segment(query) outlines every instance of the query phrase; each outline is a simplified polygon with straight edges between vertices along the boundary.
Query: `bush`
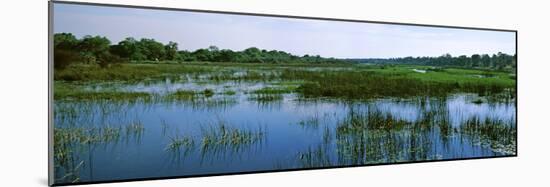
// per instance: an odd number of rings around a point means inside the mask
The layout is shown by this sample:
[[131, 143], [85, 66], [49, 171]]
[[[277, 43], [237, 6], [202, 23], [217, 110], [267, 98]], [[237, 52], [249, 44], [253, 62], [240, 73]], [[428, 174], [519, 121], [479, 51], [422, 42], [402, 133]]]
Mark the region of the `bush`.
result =
[[59, 49], [55, 49], [54, 52], [54, 68], [57, 69], [64, 69], [71, 64], [79, 59], [79, 55], [77, 53], [72, 51]]

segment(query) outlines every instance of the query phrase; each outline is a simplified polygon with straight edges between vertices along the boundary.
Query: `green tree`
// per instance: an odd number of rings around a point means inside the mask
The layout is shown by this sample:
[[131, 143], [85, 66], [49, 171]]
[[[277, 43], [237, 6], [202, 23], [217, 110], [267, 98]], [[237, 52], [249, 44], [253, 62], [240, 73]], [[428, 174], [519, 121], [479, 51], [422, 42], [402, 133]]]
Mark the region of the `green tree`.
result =
[[73, 50], [77, 47], [80, 41], [72, 34], [70, 33], [57, 33], [55, 34], [54, 35], [54, 49], [58, 49]]
[[54, 45], [53, 53], [54, 51], [54, 69], [63, 69], [80, 59], [79, 57], [78, 50], [76, 49], [80, 42], [73, 34], [69, 33], [55, 33], [53, 39]]
[[140, 43], [140, 48], [142, 49], [142, 53], [146, 56], [147, 60], [153, 60], [155, 61], [164, 60], [165, 54], [165, 48], [163, 44], [154, 40], [155, 39], [150, 39], [142, 38], [139, 43]]
[[87, 35], [89, 36], [85, 36], [79, 44], [79, 49], [81, 53], [81, 56], [89, 63], [97, 63], [98, 58], [100, 55], [104, 55], [104, 53], [109, 53], [110, 46], [110, 42], [106, 37], [96, 36], [92, 36], [94, 37]]
[[480, 66], [485, 67], [489, 67], [490, 65], [491, 59], [489, 55], [487, 54], [483, 54], [481, 57], [480, 62]]
[[183, 51], [178, 51], [178, 55], [176, 56], [177, 60], [182, 61], [195, 61], [197, 60], [193, 54], [192, 56], [192, 53], [188, 51], [182, 50]]
[[197, 49], [197, 50], [192, 53], [192, 55], [197, 59], [195, 60], [202, 61], [212, 61], [213, 59], [213, 57], [210, 51], [206, 49]]
[[261, 52], [258, 48], [254, 47], [252, 47], [244, 50], [243, 53], [245, 57], [246, 62], [257, 63], [263, 63], [262, 56], [261, 57]]
[[477, 54], [475, 54], [471, 56], [471, 61], [472, 67], [479, 67], [480, 65], [481, 56]]
[[165, 44], [165, 50], [166, 60], [175, 60], [177, 59], [178, 51], [178, 44], [175, 42], [170, 41], [166, 46]]
[[140, 42], [135, 39], [131, 37], [129, 37], [121, 41], [116, 45], [111, 46], [111, 52], [114, 54], [119, 56], [123, 58], [127, 58], [130, 60], [134, 60], [138, 61], [141, 60], [145, 60], [147, 59], [145, 55], [141, 52], [143, 51], [140, 45]]

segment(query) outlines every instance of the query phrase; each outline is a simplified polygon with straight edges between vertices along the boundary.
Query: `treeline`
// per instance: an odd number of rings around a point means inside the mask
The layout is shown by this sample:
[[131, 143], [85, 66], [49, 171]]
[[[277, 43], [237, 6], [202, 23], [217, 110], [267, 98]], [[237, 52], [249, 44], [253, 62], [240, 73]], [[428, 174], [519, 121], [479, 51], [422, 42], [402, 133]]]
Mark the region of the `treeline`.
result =
[[177, 62], [191, 62], [195, 61], [216, 62], [259, 63], [354, 63], [389, 64], [427, 65], [432, 66], [452, 66], [470, 68], [511, 69], [516, 69], [516, 55], [510, 55], [502, 53], [494, 54], [490, 55], [486, 54], [476, 54], [469, 56], [464, 55], [452, 57], [449, 53], [438, 57], [411, 57], [380, 59], [345, 59], [327, 58], [316, 55], [310, 55], [298, 56], [283, 51], [259, 49], [255, 47], [248, 48], [242, 51], [235, 51], [227, 49], [220, 49], [215, 46], [194, 50], [196, 51], [179, 50], [176, 42], [170, 42], [164, 44], [153, 39], [143, 38], [138, 40], [131, 37], [125, 39], [113, 45], [108, 38], [101, 36], [85, 36], [79, 39], [70, 33], [56, 33], [54, 36], [54, 67], [58, 69], [64, 68], [73, 63], [80, 63], [97, 64], [103, 67], [107, 67], [112, 64], [121, 63], [170, 61]]
[[517, 60], [516, 55], [510, 55], [501, 52], [492, 55], [484, 54], [476, 54], [469, 56], [463, 55], [454, 57], [449, 54], [447, 54], [437, 57], [409, 57], [399, 58], [377, 59], [349, 59], [356, 62], [364, 63], [381, 64], [400, 64], [417, 65], [440, 66], [454, 66], [472, 68], [481, 68], [500, 69], [498, 70], [507, 69], [515, 69], [517, 64]]
[[70, 33], [56, 33], [54, 36], [54, 64], [55, 68], [62, 69], [73, 63], [86, 63], [97, 64], [103, 67], [107, 67], [112, 64], [151, 61], [167, 61], [186, 62], [197, 61], [220, 62], [257, 63], [327, 63], [350, 62], [346, 60], [320, 57], [319, 55], [313, 56], [308, 55], [298, 56], [282, 51], [272, 50], [265, 50], [254, 47], [249, 48], [242, 51], [234, 51], [227, 49], [220, 49], [214, 46], [193, 51], [179, 50], [177, 42], [171, 42], [164, 44], [153, 39], [143, 38], [139, 40], [131, 37], [125, 39], [113, 45], [108, 38], [100, 36], [85, 36], [79, 39]]

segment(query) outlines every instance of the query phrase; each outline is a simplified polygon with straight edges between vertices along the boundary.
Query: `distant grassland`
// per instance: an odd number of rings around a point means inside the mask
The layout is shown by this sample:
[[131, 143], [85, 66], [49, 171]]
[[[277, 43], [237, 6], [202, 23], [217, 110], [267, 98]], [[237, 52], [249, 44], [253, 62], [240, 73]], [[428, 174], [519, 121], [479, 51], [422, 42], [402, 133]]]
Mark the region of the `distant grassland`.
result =
[[[174, 77], [189, 76], [195, 79], [204, 79], [208, 81], [258, 81], [262, 82], [279, 81], [297, 81], [301, 82], [296, 89], [287, 90], [281, 93], [297, 92], [306, 97], [328, 97], [356, 99], [388, 97], [429, 96], [441, 96], [455, 92], [470, 92], [482, 95], [497, 95], [509, 98], [515, 98], [515, 76], [505, 72], [473, 69], [440, 68], [436, 69], [426, 66], [409, 66], [401, 65], [388, 66], [348, 64], [253, 64], [196, 62], [198, 63], [174, 64], [165, 63], [157, 64], [120, 64], [107, 68], [88, 65], [75, 65], [62, 70], [55, 70], [54, 75], [56, 83], [64, 83], [56, 86], [55, 94], [56, 98], [63, 98], [67, 96], [80, 99], [79, 92], [66, 87], [75, 83], [84, 84], [88, 82], [137, 81], [148, 79], [160, 79], [168, 77]], [[104, 98], [112, 96], [118, 97], [119, 93], [93, 93], [91, 97]], [[122, 93], [135, 98], [147, 97], [147, 93]], [[281, 90], [265, 88], [262, 92], [271, 93], [279, 92]], [[415, 72], [413, 69], [426, 71], [426, 73]]]

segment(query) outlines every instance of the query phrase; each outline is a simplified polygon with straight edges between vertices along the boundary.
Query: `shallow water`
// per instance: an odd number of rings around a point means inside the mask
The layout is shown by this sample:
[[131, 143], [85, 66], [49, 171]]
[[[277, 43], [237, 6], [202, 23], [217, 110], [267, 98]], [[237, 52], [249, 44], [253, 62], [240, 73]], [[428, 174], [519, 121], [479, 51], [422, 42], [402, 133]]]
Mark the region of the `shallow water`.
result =
[[[64, 177], [69, 173], [81, 182], [153, 177], [181, 176], [283, 169], [400, 162], [424, 160], [501, 156], [510, 154], [485, 145], [478, 137], [461, 134], [455, 130], [443, 131], [440, 122], [446, 120], [452, 129], [458, 129], [472, 119], [499, 121], [506, 125], [515, 126], [516, 108], [514, 102], [473, 103], [477, 95], [464, 93], [438, 98], [421, 97], [404, 99], [393, 98], [346, 102], [328, 99], [304, 99], [295, 94], [283, 94], [283, 99], [265, 102], [249, 99], [254, 95], [248, 92], [273, 84], [258, 82], [205, 82], [183, 79], [176, 81], [167, 79], [133, 83], [113, 83], [90, 85], [87, 89], [99, 90], [106, 89], [147, 92], [163, 95], [182, 89], [203, 90], [208, 88], [216, 91], [231, 90], [237, 91], [235, 95], [216, 94], [199, 102], [174, 101], [103, 102], [97, 101], [56, 101], [54, 108], [54, 123], [56, 128], [93, 127], [123, 127], [127, 124], [138, 123], [143, 125], [144, 131], [136, 133], [126, 130], [117, 138], [94, 144], [71, 144], [71, 153], [64, 163], [56, 165], [56, 178], [60, 182], [72, 181]], [[363, 130], [350, 132], [341, 130], [355, 114], [362, 114], [374, 111], [398, 121], [404, 121], [408, 126], [425, 121], [426, 126], [389, 131]], [[216, 145], [204, 146], [205, 137], [220, 128], [221, 123], [224, 129], [258, 135], [254, 140]], [[193, 145], [184, 145], [174, 149], [168, 149], [171, 140], [179, 137], [186, 137], [194, 141]]]

